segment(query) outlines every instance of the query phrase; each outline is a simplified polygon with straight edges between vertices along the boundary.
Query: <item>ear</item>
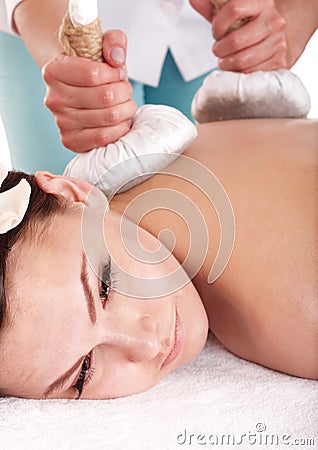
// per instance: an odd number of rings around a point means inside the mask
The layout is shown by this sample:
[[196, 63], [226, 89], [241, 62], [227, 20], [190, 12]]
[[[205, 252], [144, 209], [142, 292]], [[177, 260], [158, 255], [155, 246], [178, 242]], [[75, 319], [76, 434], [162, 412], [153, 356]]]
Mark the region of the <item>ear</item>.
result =
[[35, 178], [38, 185], [44, 192], [49, 193], [61, 195], [67, 199], [74, 202], [78, 202], [85, 203], [88, 196], [94, 188], [92, 185], [85, 181], [78, 179], [53, 174], [49, 172], [44, 171], [40, 171], [35, 173]]

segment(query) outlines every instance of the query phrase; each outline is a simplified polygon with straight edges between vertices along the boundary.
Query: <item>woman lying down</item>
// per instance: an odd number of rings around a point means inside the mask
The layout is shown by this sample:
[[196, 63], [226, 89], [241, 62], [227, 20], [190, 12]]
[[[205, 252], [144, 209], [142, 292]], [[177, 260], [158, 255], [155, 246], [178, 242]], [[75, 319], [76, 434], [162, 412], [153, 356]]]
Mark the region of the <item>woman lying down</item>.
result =
[[[32, 176], [21, 173], [3, 172], [1, 180], [0, 288], [1, 312], [0, 394], [36, 399], [51, 398], [107, 399], [126, 396], [148, 389], [169, 373], [194, 359], [202, 351], [210, 329], [225, 347], [237, 356], [280, 372], [312, 379], [318, 379], [318, 291], [317, 268], [318, 244], [318, 121], [303, 119], [253, 119], [209, 123], [198, 126], [198, 136], [179, 157], [159, 173], [110, 199], [109, 203], [99, 189], [80, 179], [39, 172]], [[126, 171], [123, 165], [117, 174]]]

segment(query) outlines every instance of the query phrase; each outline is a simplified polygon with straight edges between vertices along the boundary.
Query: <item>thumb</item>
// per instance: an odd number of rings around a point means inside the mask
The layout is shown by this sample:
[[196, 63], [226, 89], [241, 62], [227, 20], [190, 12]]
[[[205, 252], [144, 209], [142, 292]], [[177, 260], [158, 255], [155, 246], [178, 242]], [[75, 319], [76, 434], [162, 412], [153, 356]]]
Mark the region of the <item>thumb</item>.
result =
[[210, 0], [189, 0], [190, 3], [193, 8], [211, 23], [213, 16], [213, 6]]
[[121, 66], [125, 65], [126, 61], [127, 39], [126, 34], [119, 30], [109, 30], [104, 34], [103, 39], [103, 54], [104, 58], [108, 64], [115, 68], [121, 67]]

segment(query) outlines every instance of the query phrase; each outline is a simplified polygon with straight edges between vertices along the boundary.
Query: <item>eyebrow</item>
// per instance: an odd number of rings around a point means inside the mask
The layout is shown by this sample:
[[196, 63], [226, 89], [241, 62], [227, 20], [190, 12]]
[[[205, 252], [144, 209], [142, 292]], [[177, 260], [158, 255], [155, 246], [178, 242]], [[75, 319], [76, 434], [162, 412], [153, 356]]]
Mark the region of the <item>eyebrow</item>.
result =
[[82, 255], [81, 280], [82, 285], [86, 300], [88, 311], [92, 325], [96, 324], [96, 311], [94, 298], [88, 279], [88, 271], [87, 260], [85, 255], [83, 251]]
[[[87, 305], [88, 313], [92, 324], [96, 324], [96, 311], [94, 299], [93, 295], [88, 279], [88, 273], [87, 260], [85, 255], [83, 251], [82, 258], [81, 273], [80, 277], [82, 286], [84, 292]], [[49, 397], [52, 393], [62, 388], [62, 387], [68, 380], [75, 371], [81, 364], [84, 357], [81, 357], [74, 365], [48, 387], [44, 394], [45, 398]]]
[[78, 367], [79, 367], [83, 360], [83, 357], [81, 357], [68, 371], [51, 384], [45, 392], [44, 394], [44, 398], [48, 398], [52, 393], [62, 388], [63, 386], [68, 380]]

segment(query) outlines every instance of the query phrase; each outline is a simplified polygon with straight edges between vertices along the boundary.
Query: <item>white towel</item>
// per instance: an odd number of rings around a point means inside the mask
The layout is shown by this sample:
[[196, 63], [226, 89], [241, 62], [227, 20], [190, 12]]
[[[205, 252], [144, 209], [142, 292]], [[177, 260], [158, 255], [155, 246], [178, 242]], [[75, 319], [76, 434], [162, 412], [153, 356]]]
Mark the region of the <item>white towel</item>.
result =
[[[300, 449], [309, 450], [318, 448], [318, 382], [284, 375], [238, 358], [227, 351], [211, 334], [203, 351], [191, 364], [172, 373], [156, 386], [143, 393], [115, 400], [47, 400], [39, 401], [11, 398], [0, 400], [0, 449], [7, 450], [152, 450], [198, 449], [207, 448], [218, 449], [265, 450]], [[219, 445], [215, 444], [218, 435]], [[239, 443], [243, 434], [243, 443]], [[226, 445], [228, 438], [231, 445]], [[269, 445], [264, 445], [266, 438]]]

